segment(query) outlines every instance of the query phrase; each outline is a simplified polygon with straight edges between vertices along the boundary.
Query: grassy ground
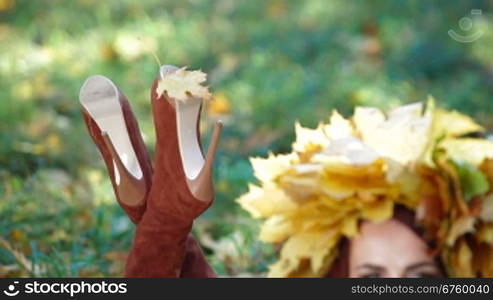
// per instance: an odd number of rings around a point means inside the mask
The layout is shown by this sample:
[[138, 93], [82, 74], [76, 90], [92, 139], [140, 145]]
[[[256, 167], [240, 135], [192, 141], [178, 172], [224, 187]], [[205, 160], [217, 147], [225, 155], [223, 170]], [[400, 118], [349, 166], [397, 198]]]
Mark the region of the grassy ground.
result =
[[[78, 91], [86, 76], [98, 73], [110, 77], [128, 97], [138, 117], [150, 152], [154, 149], [154, 135], [148, 96], [150, 84], [157, 70], [153, 53], [164, 63], [204, 70], [210, 75], [210, 83], [215, 96], [205, 112], [202, 128], [207, 137], [216, 118], [224, 119], [226, 126], [215, 170], [217, 197], [215, 204], [198, 222], [195, 230], [217, 272], [222, 275], [262, 275], [275, 255], [272, 248], [257, 241], [257, 224], [233, 202], [254, 178], [247, 157], [288, 150], [294, 134], [293, 125], [297, 119], [304, 125], [315, 126], [319, 120], [326, 120], [332, 108], [347, 114], [357, 105], [373, 105], [385, 108], [425, 99], [428, 94], [434, 95], [440, 106], [458, 109], [472, 115], [488, 128], [493, 128], [493, 62], [493, 19], [489, 14], [493, 7], [489, 1], [374, 1], [320, 0], [298, 1], [267, 0], [263, 1], [203, 0], [176, 1], [150, 0], [143, 1], [51, 0], [0, 0], [0, 276], [120, 276], [133, 234], [133, 227], [116, 203], [101, 159], [85, 130], [78, 104]], [[474, 18], [474, 31], [481, 30], [485, 33], [479, 40], [468, 44], [459, 43], [446, 35], [449, 28], [460, 32], [458, 21], [475, 9], [482, 9], [482, 16]]]

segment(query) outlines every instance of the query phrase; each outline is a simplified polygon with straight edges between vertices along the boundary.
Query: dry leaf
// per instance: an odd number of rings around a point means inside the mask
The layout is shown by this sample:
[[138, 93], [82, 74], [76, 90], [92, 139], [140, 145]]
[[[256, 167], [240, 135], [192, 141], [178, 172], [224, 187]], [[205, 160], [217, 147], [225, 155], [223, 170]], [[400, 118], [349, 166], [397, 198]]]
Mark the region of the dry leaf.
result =
[[454, 277], [475, 277], [475, 274], [473, 270], [473, 254], [470, 248], [467, 243], [464, 239], [460, 239], [455, 246], [453, 251], [451, 260], [451, 264], [453, 268]]
[[441, 109], [436, 109], [434, 116], [433, 125], [433, 132], [432, 134], [433, 138], [446, 137], [446, 138], [453, 137], [459, 137], [470, 133], [479, 132], [484, 132], [484, 128], [478, 124], [470, 117], [455, 111], [448, 111]]
[[357, 130], [361, 135], [363, 141], [380, 155], [391, 159], [404, 165], [417, 161], [424, 153], [428, 144], [433, 113], [428, 111], [423, 114], [423, 104], [417, 103], [397, 108], [391, 111], [387, 117], [379, 109], [364, 107], [357, 107], [353, 119], [356, 126]]
[[456, 161], [464, 161], [474, 166], [478, 166], [486, 159], [493, 159], [493, 141], [483, 139], [465, 138], [459, 139], [446, 139], [440, 143], [440, 147], [446, 151], [448, 156], [452, 159]]
[[156, 91], [158, 97], [161, 97], [165, 91], [168, 96], [179, 101], [186, 101], [193, 98], [208, 99], [211, 97], [207, 87], [201, 86], [206, 80], [207, 75], [201, 71], [187, 71], [185, 67], [184, 67], [164, 76], [158, 81], [158, 85]]

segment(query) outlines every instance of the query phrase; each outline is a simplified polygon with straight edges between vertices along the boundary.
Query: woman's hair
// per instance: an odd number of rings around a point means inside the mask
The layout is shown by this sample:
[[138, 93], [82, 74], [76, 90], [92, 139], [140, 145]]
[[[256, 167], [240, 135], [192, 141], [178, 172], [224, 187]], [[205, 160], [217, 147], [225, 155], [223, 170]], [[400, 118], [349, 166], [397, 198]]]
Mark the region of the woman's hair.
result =
[[[347, 238], [343, 238], [339, 245], [339, 254], [333, 263], [326, 277], [335, 278], [345, 278], [349, 277], [349, 262], [350, 242]], [[424, 232], [422, 228], [417, 225], [415, 219], [415, 215], [413, 211], [401, 205], [396, 205], [394, 209], [393, 219], [397, 220], [408, 227], [419, 236], [423, 236]], [[439, 258], [435, 258], [441, 274], [445, 275], [443, 264]], [[431, 248], [434, 245], [429, 244]]]

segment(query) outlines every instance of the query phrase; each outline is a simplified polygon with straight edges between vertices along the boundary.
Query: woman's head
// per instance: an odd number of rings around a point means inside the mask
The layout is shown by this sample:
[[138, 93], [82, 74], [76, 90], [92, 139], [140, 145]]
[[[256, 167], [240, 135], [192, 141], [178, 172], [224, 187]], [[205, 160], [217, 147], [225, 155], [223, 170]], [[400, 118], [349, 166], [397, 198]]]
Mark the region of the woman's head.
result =
[[430, 254], [429, 248], [425, 241], [406, 225], [394, 218], [380, 223], [363, 222], [360, 227], [360, 234], [350, 241], [349, 254], [349, 277], [435, 277], [440, 276], [440, 270], [435, 260]]
[[341, 252], [330, 273], [329, 277], [435, 277], [444, 276], [441, 264], [431, 253], [429, 245], [422, 239], [420, 229], [414, 225], [414, 213], [404, 208], [397, 206], [393, 218], [379, 223], [366, 221], [361, 222], [358, 235], [352, 239], [344, 241], [341, 245]]

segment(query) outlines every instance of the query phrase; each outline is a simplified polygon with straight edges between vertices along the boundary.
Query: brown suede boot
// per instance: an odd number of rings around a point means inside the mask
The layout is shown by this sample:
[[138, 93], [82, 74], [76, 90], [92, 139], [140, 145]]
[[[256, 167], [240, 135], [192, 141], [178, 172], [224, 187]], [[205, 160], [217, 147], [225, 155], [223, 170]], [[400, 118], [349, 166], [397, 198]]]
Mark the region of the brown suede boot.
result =
[[182, 266], [180, 277], [189, 278], [210, 278], [217, 277], [215, 273], [207, 261], [200, 245], [193, 237], [190, 233], [187, 238], [186, 245], [186, 250], [185, 259]]
[[[214, 197], [211, 176], [212, 164], [221, 128], [220, 123], [216, 126], [207, 158], [186, 156], [183, 160], [183, 152], [200, 146], [197, 129], [199, 120], [200, 106], [187, 110], [194, 112], [183, 117], [184, 110], [174, 109], [179, 106], [175, 99], [168, 97], [166, 92], [159, 96], [156, 91], [159, 80], [163, 72], [163, 67], [160, 75], [154, 82], [151, 89], [151, 100], [156, 133], [156, 151], [155, 170], [151, 188], [148, 195], [147, 208], [137, 228], [133, 246], [128, 258], [125, 275], [129, 277], [179, 277], [186, 253], [187, 237], [190, 232], [194, 220], [211, 205]], [[201, 163], [193, 178], [185, 174], [187, 159]], [[195, 129], [195, 135], [189, 130], [185, 132], [190, 136], [184, 136], [178, 128], [187, 127]], [[172, 72], [177, 69], [164, 67], [164, 72]], [[201, 100], [197, 100], [196, 105], [201, 105]], [[183, 150], [183, 144], [190, 146]], [[180, 148], [180, 133], [182, 139]]]
[[[146, 195], [150, 188], [152, 177], [152, 167], [147, 150], [142, 138], [138, 123], [125, 96], [116, 87], [109, 79], [97, 75], [88, 78], [81, 89], [80, 97], [82, 106], [82, 114], [90, 135], [93, 141], [99, 150], [102, 156], [109, 174], [116, 197], [119, 204], [125, 211], [133, 223], [137, 224], [140, 220], [145, 210], [146, 204]], [[132, 175], [128, 173], [125, 167], [121, 162], [119, 156], [110, 152], [115, 152], [110, 141], [108, 146], [108, 139], [104, 137], [100, 128], [87, 109], [90, 106], [95, 107], [94, 103], [102, 97], [100, 91], [107, 89], [113, 90], [116, 101], [119, 105], [123, 116], [125, 128], [120, 129], [127, 132], [132, 146], [136, 155], [142, 174], [141, 179], [135, 179]], [[117, 168], [119, 177], [121, 184], [117, 184], [116, 180], [115, 167]]]
[[[107, 168], [118, 203], [124, 210], [134, 224], [137, 224], [141, 219], [146, 207], [147, 194], [150, 188], [152, 177], [152, 167], [146, 147], [143, 141], [137, 121], [133, 113], [129, 103], [125, 96], [116, 88], [110, 80], [101, 76], [93, 76], [86, 81], [81, 89], [81, 97], [100, 97], [100, 92], [101, 84], [106, 85], [113, 85], [115, 90], [118, 90], [115, 94], [118, 99], [124, 119], [125, 127], [121, 129], [127, 132], [143, 173], [142, 180], [136, 183], [134, 178], [127, 172], [125, 167], [121, 161], [111, 141], [105, 133], [101, 131], [99, 126], [86, 109], [82, 98], [81, 100], [82, 108], [82, 114], [90, 135], [93, 141], [99, 150]], [[192, 234], [189, 234], [187, 238], [187, 247], [184, 265], [181, 270], [181, 277], [215, 277], [214, 273], [208, 264], [201, 249]], [[120, 177], [120, 181], [118, 185], [115, 178], [115, 168], [117, 169]], [[92, 88], [91, 85], [99, 85]]]

